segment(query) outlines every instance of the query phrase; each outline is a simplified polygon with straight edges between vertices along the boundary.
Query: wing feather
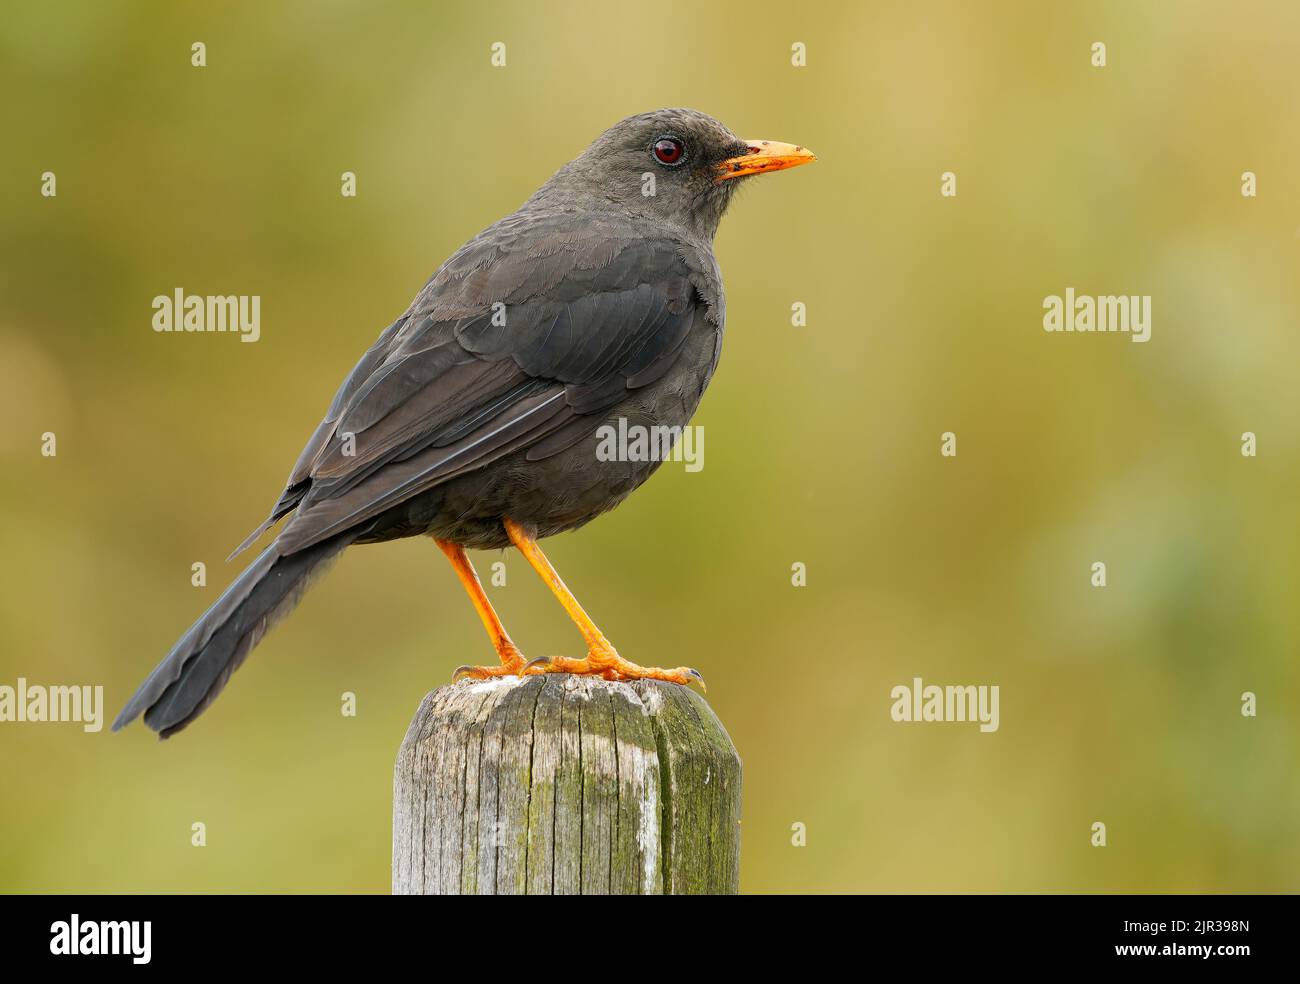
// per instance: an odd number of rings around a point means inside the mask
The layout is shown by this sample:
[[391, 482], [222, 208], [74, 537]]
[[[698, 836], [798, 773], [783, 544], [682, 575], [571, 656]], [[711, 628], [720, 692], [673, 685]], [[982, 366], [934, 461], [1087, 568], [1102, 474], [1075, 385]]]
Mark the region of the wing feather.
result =
[[598, 426], [602, 414], [633, 390], [661, 379], [677, 360], [693, 325], [701, 318], [719, 325], [716, 299], [705, 292], [708, 270], [677, 241], [574, 215], [525, 217], [519, 212], [478, 236], [444, 264], [406, 312], [383, 333], [348, 376], [298, 460], [270, 518], [244, 545], [289, 512], [295, 513], [277, 540], [281, 553], [291, 553], [374, 519], [390, 508], [453, 477], [525, 448], [529, 460], [540, 460], [570, 447]]

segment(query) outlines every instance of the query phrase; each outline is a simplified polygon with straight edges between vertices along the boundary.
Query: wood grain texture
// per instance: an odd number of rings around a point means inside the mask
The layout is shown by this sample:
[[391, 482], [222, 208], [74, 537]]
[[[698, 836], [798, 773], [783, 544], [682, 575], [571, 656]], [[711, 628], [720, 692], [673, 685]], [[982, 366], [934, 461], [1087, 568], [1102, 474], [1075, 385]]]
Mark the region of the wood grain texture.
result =
[[398, 753], [394, 779], [393, 890], [395, 894], [674, 894], [733, 893], [738, 889], [741, 805], [741, 762], [727, 733], [704, 699], [692, 689], [657, 681], [617, 682], [557, 674], [457, 682], [425, 696]]

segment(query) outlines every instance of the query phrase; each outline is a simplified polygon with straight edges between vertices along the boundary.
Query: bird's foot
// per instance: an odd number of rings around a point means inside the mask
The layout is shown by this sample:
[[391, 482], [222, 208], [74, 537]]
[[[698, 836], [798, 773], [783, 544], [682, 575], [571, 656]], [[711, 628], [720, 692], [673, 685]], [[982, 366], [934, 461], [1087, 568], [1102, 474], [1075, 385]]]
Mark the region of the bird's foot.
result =
[[537, 657], [526, 662], [522, 668], [522, 675], [549, 673], [569, 673], [577, 675], [594, 675], [610, 681], [625, 681], [641, 679], [653, 679], [688, 685], [692, 682], [698, 683], [701, 689], [707, 690], [702, 676], [699, 671], [689, 667], [667, 669], [656, 667], [644, 667], [624, 659], [610, 646], [592, 647], [586, 658], [577, 659], [564, 657]]
[[522, 676], [526, 665], [525, 657], [518, 649], [511, 645], [498, 648], [498, 653], [501, 661], [499, 665], [487, 666], [461, 665], [453, 672], [452, 679], [453, 683], [462, 677], [481, 679], [513, 675]]

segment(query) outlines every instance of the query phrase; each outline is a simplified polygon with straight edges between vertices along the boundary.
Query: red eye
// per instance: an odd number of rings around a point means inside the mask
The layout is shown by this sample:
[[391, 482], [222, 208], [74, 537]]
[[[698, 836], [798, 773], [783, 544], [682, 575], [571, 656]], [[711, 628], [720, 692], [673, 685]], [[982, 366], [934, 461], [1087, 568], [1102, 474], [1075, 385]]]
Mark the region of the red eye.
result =
[[659, 139], [654, 145], [653, 150], [655, 156], [660, 163], [671, 166], [680, 162], [684, 153], [684, 148], [680, 141], [667, 137]]

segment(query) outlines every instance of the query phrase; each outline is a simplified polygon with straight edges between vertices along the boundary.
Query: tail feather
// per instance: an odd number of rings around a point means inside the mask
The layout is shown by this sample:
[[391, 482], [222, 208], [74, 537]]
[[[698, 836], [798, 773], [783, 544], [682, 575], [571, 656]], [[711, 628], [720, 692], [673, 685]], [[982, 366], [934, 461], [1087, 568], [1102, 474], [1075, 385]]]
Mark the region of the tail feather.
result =
[[119, 730], [143, 713], [145, 724], [165, 738], [185, 727], [215, 700], [231, 676], [266, 632], [295, 606], [309, 585], [354, 537], [345, 534], [287, 556], [278, 555], [275, 543], [266, 548], [185, 634], [145, 680], [114, 721], [113, 730]]

